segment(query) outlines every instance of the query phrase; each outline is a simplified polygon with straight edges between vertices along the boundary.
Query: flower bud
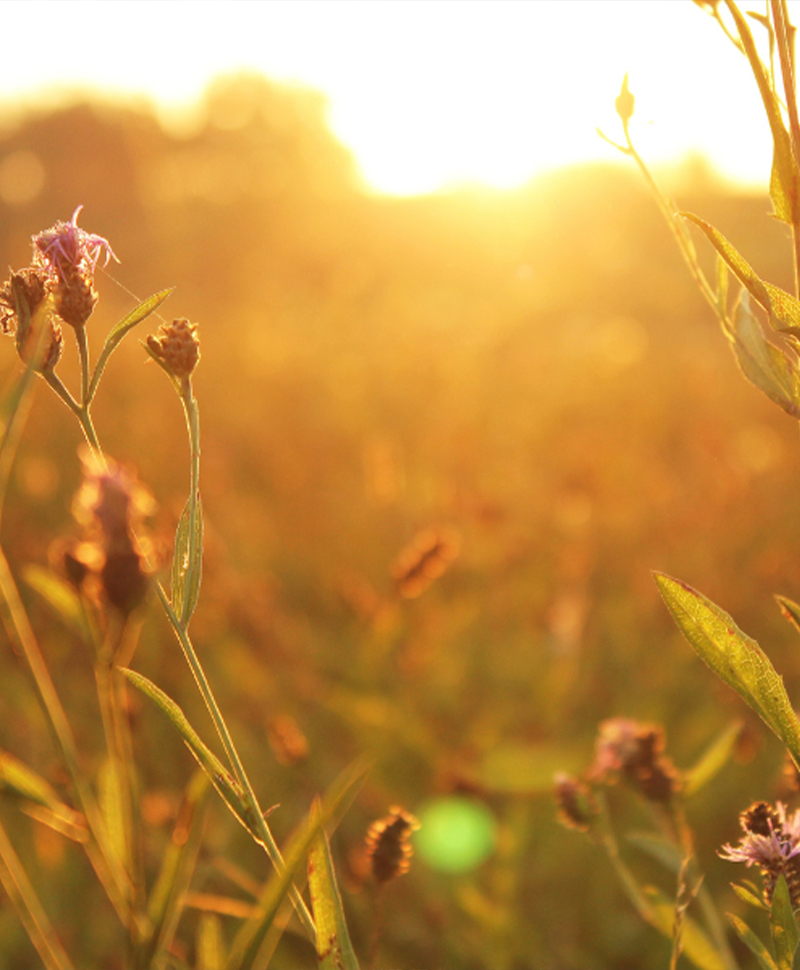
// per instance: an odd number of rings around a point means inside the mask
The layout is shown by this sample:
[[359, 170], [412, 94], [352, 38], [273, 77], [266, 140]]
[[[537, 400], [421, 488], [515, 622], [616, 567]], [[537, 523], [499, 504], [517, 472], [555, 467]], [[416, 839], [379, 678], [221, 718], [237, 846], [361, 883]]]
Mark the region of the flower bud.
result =
[[160, 325], [158, 336], [152, 335], [147, 336], [147, 346], [151, 352], [174, 377], [181, 379], [189, 377], [200, 359], [197, 324], [192, 324], [186, 319], [176, 319], [171, 322]]

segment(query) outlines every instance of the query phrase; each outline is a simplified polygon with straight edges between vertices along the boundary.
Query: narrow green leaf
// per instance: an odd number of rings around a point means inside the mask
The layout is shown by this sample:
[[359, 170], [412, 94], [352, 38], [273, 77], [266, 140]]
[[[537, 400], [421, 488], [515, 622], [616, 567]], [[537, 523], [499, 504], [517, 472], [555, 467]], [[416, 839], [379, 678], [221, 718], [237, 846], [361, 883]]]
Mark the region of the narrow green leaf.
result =
[[767, 947], [743, 921], [733, 914], [727, 913], [728, 918], [734, 930], [756, 959], [761, 970], [779, 970]]
[[[173, 559], [171, 588], [173, 609], [178, 617], [186, 616], [186, 623], [191, 618], [197, 603], [202, 575], [203, 529], [202, 504], [198, 495], [195, 507], [191, 495], [183, 509], [176, 531]], [[194, 545], [190, 542], [194, 531]], [[192, 516], [193, 506], [196, 512]]]
[[743, 293], [734, 315], [733, 327], [724, 329], [730, 341], [738, 363], [745, 377], [792, 417], [800, 417], [800, 372], [795, 361], [765, 338], [761, 325], [750, 310], [747, 294]]
[[50, 570], [34, 564], [23, 566], [22, 574], [25, 582], [45, 599], [48, 604], [67, 626], [85, 640], [90, 636], [84, 607], [80, 595], [74, 587]]
[[796, 764], [800, 764], [800, 724], [790, 702], [782, 679], [758, 644], [739, 629], [730, 616], [701, 594], [687, 585], [663, 574], [655, 573], [655, 579], [663, 598], [678, 626], [704, 662], [726, 683], [736, 691], [786, 745]]
[[127, 314], [108, 334], [91, 378], [89, 394], [90, 400], [94, 397], [100, 378], [111, 355], [128, 332], [145, 319], [163, 303], [172, 292], [174, 287], [157, 292], [142, 302]]
[[770, 925], [778, 970], [792, 970], [799, 939], [796, 919], [792, 907], [789, 889], [785, 876], [781, 873], [774, 888], [770, 916]]
[[180, 707], [167, 695], [147, 678], [131, 669], [119, 668], [122, 672], [135, 687], [151, 699], [171, 721], [183, 738], [192, 753], [230, 809], [243, 825], [260, 841], [260, 836], [251, 820], [240, 788], [221, 762], [205, 744], [190, 724]]
[[769, 313], [771, 326], [783, 333], [800, 334], [800, 300], [779, 287], [763, 281], [725, 236], [706, 221], [692, 213], [682, 211], [680, 215], [700, 228], [737, 278], [750, 294]]
[[53, 788], [45, 779], [14, 756], [0, 749], [0, 790], [10, 790], [15, 794], [38, 804], [54, 810], [61, 806], [61, 802]]
[[717, 283], [716, 296], [718, 316], [722, 319], [726, 318], [727, 314], [727, 308], [729, 284], [729, 273], [726, 262], [718, 252], [716, 259], [716, 271]]
[[226, 957], [223, 938], [221, 920], [217, 914], [205, 912], [201, 914], [198, 926], [196, 942], [197, 964], [198, 968], [223, 968], [226, 963]]
[[737, 896], [749, 905], [755, 908], [763, 910], [767, 909], [760, 894], [748, 885], [733, 884], [732, 882], [731, 887]]
[[800, 633], [800, 605], [787, 597], [776, 594], [775, 598], [778, 604], [780, 610], [785, 619], [793, 626], [798, 633]]
[[[321, 827], [311, 846], [308, 861], [309, 890], [316, 929], [316, 946], [320, 970], [359, 970], [358, 963], [350, 940], [325, 829]], [[319, 806], [316, 802], [312, 814], [319, 815]]]
[[278, 912], [296, 873], [302, 866], [311, 845], [316, 836], [337, 812], [340, 806], [353, 796], [365, 779], [369, 766], [359, 759], [344, 770], [328, 789], [317, 813], [309, 813], [290, 839], [284, 857], [284, 867], [269, 879], [261, 896], [254, 916], [241, 927], [233, 943], [226, 970], [251, 970], [258, 955], [260, 947]]
[[797, 222], [800, 211], [800, 179], [792, 151], [790, 138], [783, 121], [780, 103], [772, 85], [769, 74], [761, 61], [747, 21], [734, 3], [729, 3], [727, 7], [734, 19], [745, 52], [755, 77], [770, 126], [774, 146], [773, 163], [773, 173], [770, 186], [770, 193], [776, 217], [790, 224]]
[[[707, 935], [693, 919], [684, 916], [681, 933], [682, 951], [684, 956], [699, 970], [726, 970], [724, 960]], [[654, 916], [654, 926], [668, 938], [672, 938], [675, 919], [675, 903], [651, 886], [645, 889], [650, 901]]]
[[725, 727], [714, 739], [706, 749], [692, 768], [684, 773], [683, 795], [688, 797], [696, 793], [722, 769], [729, 760], [742, 729], [743, 723], [735, 720]]
[[101, 766], [98, 779], [99, 797], [99, 804], [106, 824], [109, 846], [122, 870], [128, 870], [127, 831], [126, 833], [123, 793], [117, 765], [112, 758], [105, 760]]
[[[194, 870], [201, 843], [205, 803], [211, 784], [204, 771], [198, 770], [188, 784], [173, 832], [171, 841], [163, 855], [159, 875], [148, 900], [148, 915], [152, 929], [150, 939], [142, 951], [140, 965], [158, 969], [167, 965], [168, 951], [174, 938]], [[219, 962], [200, 966], [223, 966]]]

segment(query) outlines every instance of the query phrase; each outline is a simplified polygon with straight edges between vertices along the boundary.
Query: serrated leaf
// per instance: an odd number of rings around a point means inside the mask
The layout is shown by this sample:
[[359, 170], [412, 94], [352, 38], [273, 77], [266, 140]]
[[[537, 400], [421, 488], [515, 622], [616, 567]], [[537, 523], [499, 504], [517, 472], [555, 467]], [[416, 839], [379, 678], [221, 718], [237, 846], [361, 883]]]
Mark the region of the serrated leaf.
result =
[[68, 627], [85, 639], [91, 635], [86, 621], [86, 615], [80, 595], [74, 587], [50, 570], [34, 564], [30, 564], [23, 567], [22, 574], [25, 582], [45, 599], [49, 605]]
[[686, 638], [706, 664], [754, 710], [786, 745], [796, 764], [800, 764], [800, 724], [789, 700], [783, 681], [756, 641], [740, 631], [730, 616], [697, 591], [676, 579], [656, 572], [655, 580], [670, 612]]
[[[684, 917], [681, 931], [682, 953], [698, 970], [726, 970], [725, 962], [720, 953], [700, 926], [692, 918]], [[650, 901], [654, 918], [654, 926], [668, 938], [672, 937], [675, 918], [675, 904], [652, 886], [644, 889]]]
[[[309, 889], [316, 930], [316, 946], [320, 970], [359, 970], [358, 964], [349, 935], [325, 829], [321, 827], [311, 846], [308, 861], [308, 875]], [[314, 813], [319, 815], [319, 805], [315, 802]]]
[[140, 303], [125, 316], [108, 334], [91, 378], [89, 395], [89, 399], [92, 399], [104, 369], [111, 355], [127, 333], [144, 320], [164, 302], [172, 292], [174, 288], [169, 288], [156, 293]]
[[731, 887], [737, 896], [749, 905], [762, 910], [767, 909], [759, 893], [753, 889], [750, 885], [744, 884], [745, 885], [731, 883]]
[[147, 678], [140, 674], [127, 668], [119, 668], [131, 683], [157, 705], [177, 729], [192, 753], [230, 809], [240, 822], [260, 841], [261, 837], [251, 819], [238, 783], [232, 777], [221, 762], [205, 744], [191, 725], [180, 707], [167, 695]]
[[261, 895], [254, 916], [241, 927], [234, 940], [226, 970], [251, 970], [262, 943], [276, 916], [298, 870], [303, 864], [313, 840], [339, 809], [358, 789], [365, 779], [369, 766], [360, 760], [347, 767], [328, 789], [317, 812], [308, 814], [289, 841], [284, 857], [284, 867], [270, 878]]
[[679, 872], [683, 860], [683, 855], [675, 845], [658, 836], [643, 832], [631, 832], [625, 837], [628, 842], [658, 861], [672, 872]]
[[742, 722], [737, 721], [731, 723], [721, 731], [706, 749], [692, 768], [684, 773], [683, 795], [688, 797], [694, 794], [716, 775], [729, 760], [742, 729]]
[[790, 415], [795, 418], [800, 417], [800, 376], [796, 362], [780, 349], [765, 339], [761, 326], [750, 310], [747, 294], [743, 293], [735, 312], [732, 329], [725, 328], [726, 335], [730, 340], [738, 363], [745, 377]]
[[[201, 500], [199, 494], [194, 504], [191, 495], [183, 509], [176, 531], [173, 557], [171, 589], [173, 607], [176, 614], [187, 625], [193, 613], [198, 600], [202, 574], [203, 536], [203, 521]], [[195, 540], [192, 544], [192, 534]]]
[[770, 925], [776, 960], [779, 970], [792, 970], [799, 937], [796, 919], [792, 907], [789, 889], [785, 876], [781, 873], [774, 888], [770, 913]]
[[771, 179], [770, 192], [776, 217], [790, 224], [797, 222], [800, 211], [800, 178], [791, 147], [791, 140], [784, 124], [779, 100], [772, 85], [769, 74], [760, 59], [753, 37], [746, 20], [735, 4], [731, 3], [727, 7], [735, 22], [745, 52], [756, 80], [769, 123], [773, 140], [773, 175]]
[[736, 933], [757, 960], [761, 970], [779, 970], [779, 969], [766, 946], [746, 924], [734, 914], [728, 913], [726, 915]]

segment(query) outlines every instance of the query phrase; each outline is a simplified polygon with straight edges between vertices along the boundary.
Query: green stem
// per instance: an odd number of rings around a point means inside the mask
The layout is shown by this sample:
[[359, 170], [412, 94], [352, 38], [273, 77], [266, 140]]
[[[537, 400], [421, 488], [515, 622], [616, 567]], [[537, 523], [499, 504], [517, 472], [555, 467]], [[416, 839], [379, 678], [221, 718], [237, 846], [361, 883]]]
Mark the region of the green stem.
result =
[[88, 342], [87, 341], [85, 327], [75, 327], [75, 334], [78, 347], [81, 371], [81, 401], [82, 407], [88, 409], [90, 384], [90, 370]]
[[73, 965], [56, 936], [44, 910], [21, 862], [15, 852], [5, 829], [0, 822], [0, 881], [17, 912], [24, 927], [41, 958], [46, 970], [71, 970]]
[[[161, 584], [156, 583], [157, 594], [175, 632], [216, 729], [232, 769], [242, 789], [246, 803], [259, 836], [259, 840], [278, 871], [283, 870], [283, 860], [278, 846], [267, 824], [249, 779], [245, 771], [225, 722], [187, 632], [181, 624]], [[316, 933], [313, 920], [297, 888], [293, 886], [290, 890], [295, 907], [307, 933], [312, 941], [316, 942]]]
[[[795, 171], [800, 167], [800, 121], [798, 114], [795, 84], [793, 51], [789, 37], [790, 24], [786, 7], [785, 0], [771, 0], [770, 5], [775, 29], [786, 103], [789, 117], [790, 139]], [[800, 226], [795, 219], [792, 223], [792, 230], [794, 257], [795, 289], [795, 296], [800, 297]], [[798, 208], [796, 202], [792, 209]]]
[[187, 557], [188, 567], [184, 585], [184, 593], [180, 621], [182, 628], [187, 629], [192, 610], [192, 602], [196, 597], [188, 592], [195, 589], [195, 572], [202, 567], [197, 554], [197, 543], [198, 537], [197, 518], [200, 513], [199, 506], [200, 498], [199, 479], [200, 446], [199, 423], [199, 410], [192, 391], [191, 378], [187, 377], [182, 380], [180, 394], [184, 409], [189, 433], [191, 462], [190, 485], [189, 544]]
[[124, 924], [130, 926], [131, 916], [126, 893], [127, 876], [115, 862], [109, 843], [105, 824], [93, 795], [79, 768], [77, 751], [71, 729], [21, 601], [5, 555], [0, 547], [0, 613], [12, 644], [26, 658], [55, 738], [70, 776], [81, 807], [93, 836], [101, 850], [100, 854], [90, 853], [90, 859], [111, 901]]

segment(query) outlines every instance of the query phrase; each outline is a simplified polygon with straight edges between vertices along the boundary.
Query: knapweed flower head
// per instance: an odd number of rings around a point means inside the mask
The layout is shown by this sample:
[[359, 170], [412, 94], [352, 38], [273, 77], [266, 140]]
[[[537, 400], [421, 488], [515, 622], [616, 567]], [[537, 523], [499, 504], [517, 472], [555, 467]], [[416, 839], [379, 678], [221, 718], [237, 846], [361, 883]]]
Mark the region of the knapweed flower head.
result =
[[590, 830], [598, 814], [598, 809], [589, 787], [585, 782], [564, 773], [558, 773], [555, 778], [554, 794], [558, 811], [558, 819], [566, 827], [586, 832]]
[[372, 823], [368, 831], [366, 840], [367, 854], [370, 860], [372, 874], [377, 883], [382, 885], [403, 874], [408, 872], [413, 851], [410, 841], [411, 833], [420, 827], [420, 823], [412, 814], [397, 806], [392, 806], [387, 816]]
[[83, 327], [93, 311], [98, 298], [94, 285], [94, 275], [101, 253], [105, 251], [105, 266], [111, 258], [118, 260], [106, 238], [89, 233], [76, 224], [83, 206], [78, 206], [69, 222], [57, 221], [52, 227], [32, 236], [33, 256], [33, 266], [47, 274], [56, 300], [56, 310], [63, 321], [76, 328]]
[[680, 788], [680, 775], [670, 759], [664, 755], [664, 732], [660, 726], [647, 724], [624, 718], [614, 718], [601, 723], [596, 744], [596, 757], [590, 772], [591, 777], [602, 782], [613, 782], [617, 777], [621, 777], [637, 789], [650, 801], [669, 802]]
[[774, 807], [766, 802], [755, 803], [742, 813], [739, 820], [744, 834], [736, 846], [725, 844], [718, 854], [727, 861], [742, 862], [749, 866], [757, 865], [761, 870], [764, 881], [764, 900], [769, 906], [779, 875], [784, 874], [788, 885], [793, 908], [800, 909], [800, 809], [789, 815], [784, 804], [778, 801]]
[[153, 511], [154, 504], [149, 492], [139, 483], [134, 473], [107, 458], [105, 464], [86, 450], [82, 455], [84, 480], [72, 506], [75, 518], [86, 527], [87, 536], [98, 552], [96, 572], [104, 599], [121, 613], [126, 616], [142, 603], [149, 587], [148, 548], [144, 547], [141, 531], [143, 518]]
[[197, 324], [192, 324], [186, 319], [176, 319], [169, 323], [161, 324], [158, 335], [148, 335], [147, 346], [150, 351], [173, 376], [181, 380], [190, 376], [200, 359], [198, 329]]
[[52, 371], [60, 358], [63, 346], [61, 327], [53, 313], [52, 301], [48, 299], [48, 282], [45, 274], [34, 268], [28, 268], [16, 273], [12, 271], [9, 280], [0, 286], [0, 331], [15, 336], [18, 353], [25, 363], [30, 363], [32, 355], [38, 355], [34, 365], [40, 372]]

